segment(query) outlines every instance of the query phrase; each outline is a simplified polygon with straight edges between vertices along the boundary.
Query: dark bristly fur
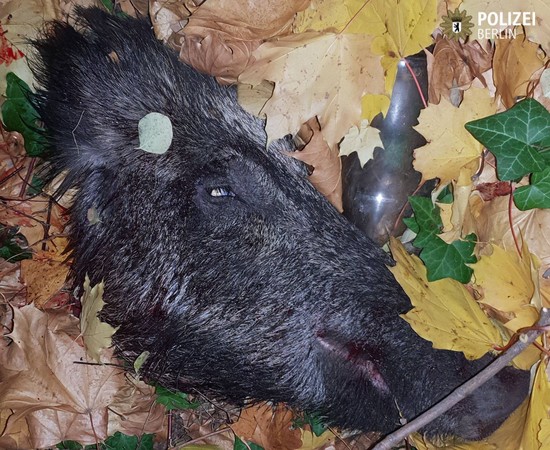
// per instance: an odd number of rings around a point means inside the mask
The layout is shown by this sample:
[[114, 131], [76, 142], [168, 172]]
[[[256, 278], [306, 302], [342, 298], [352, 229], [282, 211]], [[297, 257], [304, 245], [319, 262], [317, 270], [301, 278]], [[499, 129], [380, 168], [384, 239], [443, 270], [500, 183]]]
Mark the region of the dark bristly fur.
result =
[[[386, 433], [399, 427], [400, 415], [412, 419], [489, 363], [490, 357], [468, 362], [461, 353], [435, 350], [398, 316], [412, 308], [408, 298], [386, 268], [387, 256], [347, 221], [309, 184], [299, 164], [282, 153], [286, 142], [278, 142], [266, 150], [263, 123], [240, 109], [233, 91], [179, 62], [175, 54], [156, 41], [146, 21], [115, 18], [97, 9], [79, 9], [76, 29], [62, 23], [51, 23], [37, 42], [33, 69], [41, 88], [34, 99], [52, 144], [48, 168], [52, 176], [66, 169], [68, 175], [62, 189], [79, 188], [72, 209], [71, 239], [74, 259], [74, 283], [79, 286], [88, 272], [93, 284], [105, 280], [104, 320], [120, 328], [113, 340], [121, 355], [131, 360], [146, 350], [151, 353], [142, 370], [147, 377], [180, 389], [196, 388], [237, 402], [246, 399], [283, 401], [300, 408], [321, 413], [334, 425]], [[423, 431], [431, 435], [452, 435], [475, 440], [490, 434], [519, 404], [527, 394], [529, 374], [509, 367]], [[149, 112], [159, 112], [171, 118], [175, 137], [168, 153], [157, 155], [138, 150], [138, 121]], [[87, 210], [95, 207], [102, 221], [92, 225], [87, 218]], [[213, 196], [216, 187], [234, 195]]]

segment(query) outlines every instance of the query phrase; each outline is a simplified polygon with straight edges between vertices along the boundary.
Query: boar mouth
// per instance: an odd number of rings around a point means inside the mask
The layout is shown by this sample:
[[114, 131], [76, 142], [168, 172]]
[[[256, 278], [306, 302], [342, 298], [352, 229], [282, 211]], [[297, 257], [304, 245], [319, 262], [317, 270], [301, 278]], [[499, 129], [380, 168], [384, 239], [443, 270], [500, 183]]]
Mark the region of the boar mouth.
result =
[[380, 351], [363, 342], [352, 340], [347, 340], [342, 338], [336, 334], [324, 330], [318, 332], [316, 337], [322, 349], [331, 354], [333, 358], [340, 361], [343, 368], [351, 366], [361, 379], [366, 381], [372, 385], [380, 394], [386, 395], [390, 395], [390, 390], [379, 369], [379, 359], [381, 355]]

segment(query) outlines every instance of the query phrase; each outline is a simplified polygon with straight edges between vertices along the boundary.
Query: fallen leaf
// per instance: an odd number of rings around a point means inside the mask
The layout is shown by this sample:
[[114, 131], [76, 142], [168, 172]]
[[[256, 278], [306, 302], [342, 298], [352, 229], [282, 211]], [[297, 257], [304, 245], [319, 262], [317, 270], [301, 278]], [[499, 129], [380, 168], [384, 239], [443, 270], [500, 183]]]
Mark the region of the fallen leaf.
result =
[[450, 217], [449, 222], [439, 237], [449, 244], [456, 240], [461, 239], [461, 237], [475, 232], [475, 228], [469, 206], [469, 201], [473, 187], [470, 170], [467, 166], [461, 169], [457, 180], [452, 182], [453, 201], [450, 207]]
[[203, 72], [209, 73], [225, 83], [234, 83], [237, 78], [253, 60], [252, 53], [264, 40], [290, 33], [290, 26], [295, 14], [306, 7], [310, 0], [268, 0], [261, 2], [244, 2], [233, 0], [210, 0], [200, 5], [190, 16], [188, 24], [183, 28], [182, 33], [185, 37], [180, 52], [180, 58], [194, 67]]
[[390, 105], [390, 96], [386, 94], [367, 94], [362, 97], [361, 101], [362, 107], [362, 119], [366, 119], [370, 122], [380, 113], [384, 116], [386, 116]]
[[547, 371], [547, 360], [542, 360], [537, 369], [530, 398], [528, 411], [521, 443], [521, 450], [537, 450], [550, 448], [550, 435], [548, 431], [550, 428], [550, 419], [549, 415], [550, 407], [550, 384]]
[[21, 263], [21, 273], [22, 279], [27, 287], [27, 303], [34, 303], [36, 307], [41, 308], [47, 307], [50, 300], [63, 286], [65, 282], [71, 265], [66, 260], [66, 255], [61, 255], [67, 244], [66, 239], [60, 239], [57, 251], [41, 251], [34, 254], [33, 259], [23, 260]]
[[360, 128], [352, 126], [339, 145], [340, 152], [340, 156], [348, 155], [355, 151], [358, 155], [361, 167], [363, 167], [369, 159], [372, 159], [375, 147], [383, 148], [379, 130], [369, 125], [368, 121], [362, 120]]
[[542, 53], [537, 44], [529, 41], [525, 36], [519, 36], [514, 39], [495, 39], [496, 47], [493, 60], [493, 76], [498, 95], [500, 95], [506, 108], [511, 108], [516, 102], [516, 98], [526, 96], [528, 84], [532, 74], [544, 66], [544, 58]]
[[471, 41], [466, 44], [438, 36], [432, 54], [426, 50], [427, 55], [432, 55], [428, 59], [428, 66], [429, 80], [428, 85], [429, 101], [434, 104], [439, 104], [442, 95], [449, 103], [455, 104], [451, 99], [451, 93], [453, 89], [458, 89], [461, 94], [459, 99], [462, 100], [462, 90], [468, 89], [474, 78], [478, 78], [483, 84], [485, 82], [482, 74], [491, 68], [494, 48], [490, 42], [481, 43], [477, 41]]
[[307, 429], [301, 429], [301, 436], [302, 444], [298, 450], [315, 450], [320, 448], [324, 448], [328, 444], [333, 445], [336, 439], [335, 435], [332, 431], [328, 430], [321, 434], [320, 436], [316, 436], [313, 432]]
[[252, 441], [263, 447], [266, 450], [293, 450], [298, 449], [302, 445], [301, 436], [301, 430], [293, 428], [292, 424], [293, 418], [292, 412], [280, 403], [275, 409], [271, 405], [262, 404], [249, 407], [243, 410], [238, 421], [231, 426], [234, 433], [245, 441]]
[[110, 325], [101, 321], [98, 316], [104, 305], [103, 296], [104, 286], [103, 282], [91, 287], [89, 277], [86, 275], [83, 288], [84, 290], [81, 300], [82, 309], [80, 319], [80, 327], [85, 347], [89, 355], [93, 358], [95, 362], [101, 362], [101, 351], [110, 347], [112, 337], [118, 328], [114, 328]]
[[386, 76], [386, 92], [391, 93], [397, 72], [397, 65], [401, 59], [421, 51], [432, 43], [432, 33], [437, 26], [439, 19], [436, 14], [437, 4], [436, 0], [419, 0], [406, 2], [397, 0], [370, 0], [370, 4], [376, 12], [375, 29], [382, 25], [385, 29], [382, 35], [377, 35], [373, 41], [372, 49], [375, 54], [383, 55], [381, 62]]
[[379, 63], [380, 57], [372, 54], [370, 48], [371, 38], [364, 35], [320, 33], [312, 32], [284, 37], [276, 41], [265, 43], [254, 52], [256, 60], [239, 78], [240, 82], [256, 85], [266, 79], [275, 83], [273, 95], [261, 112], [267, 116], [266, 130], [270, 141], [290, 133], [294, 135], [300, 126], [312, 117], [318, 117], [323, 131], [323, 135], [329, 146], [334, 147], [352, 126], [359, 123], [361, 115], [361, 96], [367, 92], [380, 94], [384, 92], [382, 70]]
[[[13, 308], [13, 330], [5, 336], [4, 343], [0, 349], [0, 402], [3, 408], [10, 408], [12, 412], [3, 431], [3, 437], [12, 436], [16, 429], [21, 427], [20, 421], [25, 421], [29, 429], [31, 448], [47, 448], [65, 440], [76, 440], [84, 444], [92, 444], [105, 439], [109, 434], [107, 426], [111, 412], [109, 408], [114, 402], [118, 392], [126, 385], [127, 379], [119, 364], [105, 365], [91, 364], [79, 338], [78, 320], [62, 311], [45, 313], [30, 305], [19, 309]], [[162, 426], [162, 416], [152, 411], [151, 416], [158, 420], [142, 422], [142, 432], [157, 432]], [[128, 415], [143, 412], [134, 409]], [[6, 339], [11, 341], [8, 346]]]
[[316, 118], [307, 121], [299, 134], [307, 144], [301, 151], [291, 152], [289, 155], [304, 162], [313, 167], [313, 172], [308, 178], [315, 188], [324, 195], [336, 208], [339, 212], [343, 212], [341, 162], [337, 151], [333, 150], [329, 147], [324, 139], [324, 135]]
[[535, 289], [531, 277], [531, 261], [528, 246], [524, 243], [521, 259], [515, 250], [507, 250], [495, 245], [491, 246], [492, 251], [491, 255], [483, 255], [477, 263], [470, 266], [474, 271], [474, 283], [482, 294], [482, 298], [479, 301], [503, 312], [513, 313], [514, 315], [521, 314], [522, 309], [530, 303]]
[[366, 2], [363, 0], [343, 0], [336, 2], [332, 0], [313, 0], [307, 9], [297, 14], [293, 24], [293, 29], [294, 33], [304, 33], [310, 31], [324, 31], [340, 33], [344, 31], [348, 33], [360, 34], [381, 35], [387, 29], [379, 17], [374, 2]]
[[509, 197], [499, 197], [485, 203], [479, 196], [472, 196], [470, 202], [470, 208], [475, 219], [476, 233], [480, 241], [497, 244], [505, 248], [515, 248], [514, 238], [512, 234], [509, 218], [509, 213], [517, 237], [521, 233], [523, 240], [528, 246], [531, 252], [537, 255], [543, 266], [550, 266], [550, 234], [541, 231], [550, 229], [550, 209], [536, 209], [525, 211], [520, 211], [512, 204], [509, 212]]
[[448, 184], [452, 180], [457, 179], [462, 169], [466, 169], [468, 173], [462, 176], [472, 176], [477, 171], [483, 147], [464, 127], [465, 122], [495, 114], [496, 106], [486, 90], [472, 88], [465, 92], [462, 104], [457, 109], [444, 99], [437, 105], [431, 105], [420, 112], [419, 125], [413, 128], [424, 136], [428, 143], [424, 146], [416, 149], [414, 153], [415, 159], [413, 164], [415, 169], [422, 173], [423, 180], [439, 178], [442, 185]]
[[401, 243], [391, 237], [390, 248], [397, 265], [389, 268], [410, 299], [414, 308], [406, 314], [402, 316], [420, 336], [432, 342], [434, 348], [461, 351], [470, 359], [476, 359], [493, 350], [494, 345], [500, 346], [503, 342], [498, 330], [484, 313], [463, 284], [449, 278], [428, 283], [426, 276], [426, 269], [418, 257], [408, 254]]

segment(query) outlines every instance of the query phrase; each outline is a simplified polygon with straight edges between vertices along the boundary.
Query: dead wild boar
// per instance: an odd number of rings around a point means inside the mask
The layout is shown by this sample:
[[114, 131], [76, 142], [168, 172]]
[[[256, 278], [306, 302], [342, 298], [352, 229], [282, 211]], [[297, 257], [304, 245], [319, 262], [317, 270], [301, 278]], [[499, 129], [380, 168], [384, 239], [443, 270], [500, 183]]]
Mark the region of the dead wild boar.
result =
[[[130, 361], [145, 351], [151, 352], [141, 372], [150, 379], [181, 390], [197, 389], [238, 403], [248, 399], [284, 402], [300, 409], [319, 413], [336, 426], [387, 433], [400, 426], [400, 416], [411, 420], [491, 362], [491, 356], [469, 362], [462, 353], [432, 349], [431, 343], [421, 339], [399, 315], [411, 309], [410, 301], [386, 267], [390, 258], [334, 209], [308, 182], [305, 167], [282, 151], [293, 149], [288, 140], [279, 140], [267, 148], [263, 122], [244, 111], [237, 103], [235, 89], [218, 85], [215, 80], [178, 61], [177, 55], [155, 39], [148, 21], [114, 17], [98, 9], [78, 9], [76, 27], [54, 21], [34, 43], [36, 52], [32, 68], [40, 86], [34, 101], [44, 123], [49, 146], [47, 175], [67, 174], [60, 191], [76, 187], [70, 230], [75, 287], [89, 274], [92, 283], [105, 282], [105, 307], [101, 318], [119, 328], [113, 339], [120, 356]], [[529, 374], [509, 367], [422, 431], [429, 435], [450, 435], [473, 441], [489, 435], [521, 402], [528, 392]], [[170, 117], [175, 135], [166, 154], [154, 154], [138, 149], [138, 121], [152, 111]], [[92, 225], [86, 216], [91, 207], [99, 213], [100, 221]]]

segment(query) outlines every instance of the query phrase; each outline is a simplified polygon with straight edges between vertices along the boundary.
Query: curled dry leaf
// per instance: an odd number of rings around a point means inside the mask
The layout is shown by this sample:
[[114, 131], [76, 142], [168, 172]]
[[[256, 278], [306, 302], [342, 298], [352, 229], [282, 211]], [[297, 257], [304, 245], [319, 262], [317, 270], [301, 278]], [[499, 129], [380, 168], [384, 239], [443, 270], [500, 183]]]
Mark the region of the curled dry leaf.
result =
[[[485, 203], [479, 196], [472, 196], [470, 203], [470, 208], [476, 221], [476, 233], [480, 241], [495, 243], [505, 248], [514, 248], [515, 245], [510, 226], [509, 215], [509, 197], [499, 197]], [[511, 212], [512, 222], [517, 236], [521, 235], [531, 251], [538, 256], [544, 268], [548, 268], [550, 264], [550, 236], [546, 233], [540, 231], [550, 229], [550, 209], [534, 209], [520, 212], [512, 203]]]
[[339, 212], [343, 212], [342, 190], [341, 161], [337, 150], [332, 150], [324, 139], [318, 120], [312, 117], [301, 129], [299, 135], [307, 143], [304, 148], [300, 151], [289, 153], [293, 157], [300, 160], [313, 167], [313, 172], [309, 178], [314, 187], [327, 198]]
[[[13, 331], [5, 336], [12, 342], [5, 340], [0, 351], [0, 404], [11, 412], [3, 425], [3, 433], [0, 439], [0, 447], [14, 439], [14, 433], [19, 432], [23, 421], [29, 428], [31, 448], [46, 448], [64, 440], [77, 440], [82, 443], [89, 444], [105, 439], [112, 430], [108, 429], [109, 416], [114, 413], [108, 408], [115, 403], [118, 394], [128, 381], [118, 364], [108, 365], [91, 365], [79, 337], [78, 320], [63, 312], [43, 312], [30, 305], [14, 310]], [[161, 405], [147, 405], [148, 420], [142, 423], [142, 432], [155, 432], [161, 430], [162, 418], [155, 410]], [[144, 412], [132, 410], [131, 414]]]
[[[209, 0], [195, 9], [188, 18], [181, 6], [173, 5], [167, 14], [164, 10], [163, 2], [156, 2], [153, 18], [162, 18], [162, 24], [155, 25], [164, 41], [175, 41], [171, 34], [176, 33], [184, 37], [179, 48], [181, 59], [201, 71], [217, 77], [222, 82], [233, 83], [252, 60], [252, 52], [265, 40], [288, 33], [294, 14], [308, 6], [310, 0], [269, 0], [261, 2], [243, 2], [236, 0]], [[181, 30], [182, 19], [188, 20], [187, 25]]]
[[442, 97], [451, 103], [456, 104], [450, 99], [454, 89], [460, 91], [459, 104], [462, 99], [462, 91], [468, 88], [475, 77], [485, 86], [485, 80], [482, 74], [491, 68], [494, 49], [490, 41], [479, 42], [472, 41], [465, 44], [444, 38], [440, 35], [436, 37], [436, 42], [432, 55], [426, 50], [428, 56], [429, 90], [429, 101], [434, 104], [438, 104]]
[[516, 98], [525, 96], [532, 74], [543, 67], [545, 62], [544, 56], [538, 44], [528, 41], [526, 37], [520, 35], [516, 39], [497, 39], [495, 52], [493, 62], [493, 76], [497, 92], [501, 97], [502, 101], [507, 108], [511, 108], [516, 102]]

